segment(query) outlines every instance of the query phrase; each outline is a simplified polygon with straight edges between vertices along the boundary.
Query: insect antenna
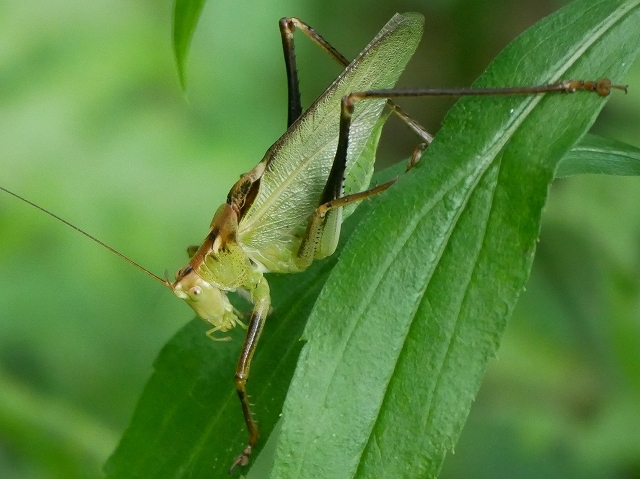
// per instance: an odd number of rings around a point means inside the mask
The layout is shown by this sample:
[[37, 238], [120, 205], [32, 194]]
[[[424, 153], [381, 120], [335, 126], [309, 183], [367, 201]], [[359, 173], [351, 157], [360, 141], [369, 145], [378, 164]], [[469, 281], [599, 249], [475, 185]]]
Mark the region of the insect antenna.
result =
[[55, 214], [48, 210], [5, 188], [0, 185], [0, 190], [1, 190], [18, 199], [28, 204], [50, 216], [56, 219], [92, 240], [118, 256], [159, 282], [166, 286], [171, 287], [171, 283], [167, 280], [161, 278], [156, 275], [121, 253], [85, 231], [81, 229]]

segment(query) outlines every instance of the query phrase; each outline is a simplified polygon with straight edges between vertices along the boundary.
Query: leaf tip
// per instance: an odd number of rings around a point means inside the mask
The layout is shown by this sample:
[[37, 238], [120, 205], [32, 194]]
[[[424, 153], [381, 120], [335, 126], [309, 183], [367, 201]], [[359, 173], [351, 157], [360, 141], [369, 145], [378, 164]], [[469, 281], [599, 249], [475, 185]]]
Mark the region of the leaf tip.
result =
[[195, 29], [203, 7], [206, 0], [175, 0], [173, 18], [173, 44], [180, 86], [183, 91], [186, 91], [186, 61], [188, 52]]

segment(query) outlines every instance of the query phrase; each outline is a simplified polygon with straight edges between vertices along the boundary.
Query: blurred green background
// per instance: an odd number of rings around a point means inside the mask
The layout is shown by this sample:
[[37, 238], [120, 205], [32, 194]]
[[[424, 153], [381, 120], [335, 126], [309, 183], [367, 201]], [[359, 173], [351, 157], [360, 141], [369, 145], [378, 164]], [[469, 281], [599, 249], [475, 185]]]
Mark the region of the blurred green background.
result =
[[[212, 215], [239, 174], [250, 169], [283, 131], [286, 121], [286, 86], [277, 20], [295, 14], [311, 24], [347, 56], [354, 57], [395, 11], [420, 11], [426, 16], [425, 39], [400, 83], [405, 86], [461, 86], [470, 84], [502, 47], [523, 30], [562, 5], [565, 1], [379, 0], [275, 0], [270, 2], [211, 0], [206, 6], [192, 45], [187, 70], [188, 92], [180, 92], [171, 47], [171, 2], [157, 0], [86, 2], [78, 0], [3, 0], [0, 13], [0, 184], [61, 215], [156, 273], [173, 272], [186, 262], [186, 246], [202, 241]], [[555, 182], [544, 218], [541, 241], [530, 283], [511, 321], [497, 361], [493, 361], [456, 451], [446, 460], [443, 478], [519, 477], [640, 478], [640, 212], [640, 179], [630, 178], [578, 177]], [[0, 203], [0, 478], [100, 478], [100, 469], [127, 424], [158, 351], [177, 329], [193, 317], [191, 310], [143, 274], [66, 227], [3, 193]], [[630, 93], [613, 97], [593, 131], [640, 146], [640, 67], [629, 75]], [[304, 104], [308, 105], [337, 74], [340, 69], [301, 36], [297, 48]], [[399, 122], [391, 121], [381, 147], [380, 160], [388, 164], [408, 156], [416, 141]], [[451, 101], [438, 99], [399, 102], [434, 133]]]

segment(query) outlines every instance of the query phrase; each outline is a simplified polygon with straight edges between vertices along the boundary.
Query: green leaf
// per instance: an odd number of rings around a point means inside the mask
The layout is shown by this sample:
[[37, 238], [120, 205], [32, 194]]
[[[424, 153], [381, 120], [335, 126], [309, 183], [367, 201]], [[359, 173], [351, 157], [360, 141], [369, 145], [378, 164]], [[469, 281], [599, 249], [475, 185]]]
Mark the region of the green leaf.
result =
[[[591, 125], [605, 101], [594, 94], [462, 99], [447, 115], [443, 127], [417, 167], [380, 198], [374, 212], [363, 221], [349, 241], [315, 305], [304, 334], [306, 340], [284, 407], [282, 430], [271, 478], [436, 477], [447, 452], [453, 449], [479, 387], [488, 360], [495, 355], [506, 323], [529, 275], [540, 227], [540, 216], [558, 162]], [[640, 8], [637, 1], [584, 0], [575, 2], [533, 27], [506, 48], [478, 81], [476, 86], [541, 84], [569, 78], [595, 79], [606, 76], [619, 83], [640, 48]]]
[[[402, 477], [436, 473], [447, 449], [454, 443], [475, 394], [487, 359], [496, 349], [504, 323], [527, 276], [547, 187], [559, 158], [591, 123], [603, 101], [597, 95], [583, 94], [542, 97], [467, 99], [448, 114], [444, 128], [418, 167], [378, 200], [365, 202], [344, 225], [341, 246], [361, 217], [368, 217], [348, 247], [314, 313], [307, 334], [311, 341], [303, 356], [287, 405], [274, 476], [282, 477], [367, 475], [373, 467], [375, 477]], [[161, 352], [129, 427], [107, 466], [108, 477], [226, 477], [230, 463], [246, 444], [246, 433], [232, 378], [244, 333], [237, 328], [230, 343], [213, 343], [204, 336], [206, 325], [196, 319], [176, 335]], [[553, 81], [557, 75], [592, 78], [607, 75], [618, 81], [624, 70], [618, 66], [635, 53], [639, 45], [629, 40], [638, 24], [636, 2], [582, 2], [559, 15], [552, 25], [555, 37], [539, 26], [523, 38], [543, 50], [522, 55], [530, 46], [511, 46], [505, 53], [507, 59], [492, 66], [483, 84], [519, 84]], [[300, 274], [268, 277], [275, 303], [253, 362], [248, 389], [255, 403], [262, 438], [255, 451], [252, 473], [264, 478], [274, 455], [256, 457], [279, 418], [283, 399], [302, 344], [299, 340], [306, 318], [337, 259], [337, 254]], [[615, 68], [604, 59], [616, 58]]]
[[186, 61], [191, 41], [204, 4], [206, 0], [175, 0], [173, 23], [173, 44], [181, 88], [186, 90]]
[[640, 175], [640, 149], [622, 142], [597, 136], [592, 134], [588, 134], [561, 159], [555, 177], [563, 177], [580, 174], [602, 174], [624, 176], [633, 176]]

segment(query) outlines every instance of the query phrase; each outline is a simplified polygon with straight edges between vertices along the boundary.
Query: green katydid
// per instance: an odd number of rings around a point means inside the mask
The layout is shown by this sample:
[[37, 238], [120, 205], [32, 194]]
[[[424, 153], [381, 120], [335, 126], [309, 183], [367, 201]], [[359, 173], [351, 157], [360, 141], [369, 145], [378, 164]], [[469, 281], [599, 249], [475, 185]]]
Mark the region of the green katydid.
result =
[[[271, 304], [269, 285], [263, 274], [267, 272], [295, 273], [304, 270], [315, 260], [331, 255], [336, 248], [342, 222], [362, 200], [382, 192], [393, 184], [394, 180], [369, 189], [378, 135], [385, 118], [383, 111], [386, 103], [428, 143], [431, 137], [388, 99], [406, 96], [530, 94], [553, 92], [594, 91], [603, 96], [608, 95], [611, 88], [625, 89], [604, 79], [596, 82], [570, 81], [531, 87], [476, 89], [437, 89], [393, 90], [394, 85], [418, 45], [422, 32], [423, 17], [418, 14], [395, 15], [354, 61], [350, 63], [307, 25], [297, 19], [284, 19], [280, 22], [288, 80], [289, 102], [288, 130], [267, 152], [262, 160], [230, 189], [226, 203], [219, 207], [212, 220], [209, 232], [201, 246], [192, 249], [190, 262], [177, 273], [173, 282], [159, 277], [126, 258], [187, 302], [201, 318], [212, 326], [206, 334], [213, 339], [222, 339], [214, 335], [243, 324], [227, 297], [228, 291], [244, 291], [253, 304], [245, 340], [235, 374], [236, 385], [249, 435], [248, 445], [232, 464], [246, 465], [258, 437], [258, 429], [249, 405], [246, 388], [252, 358]], [[347, 68], [307, 111], [302, 113], [293, 45], [293, 33], [296, 28], [302, 31]], [[411, 162], [418, 160], [422, 147], [417, 147]], [[90, 235], [81, 232], [117, 254], [122, 255]]]

